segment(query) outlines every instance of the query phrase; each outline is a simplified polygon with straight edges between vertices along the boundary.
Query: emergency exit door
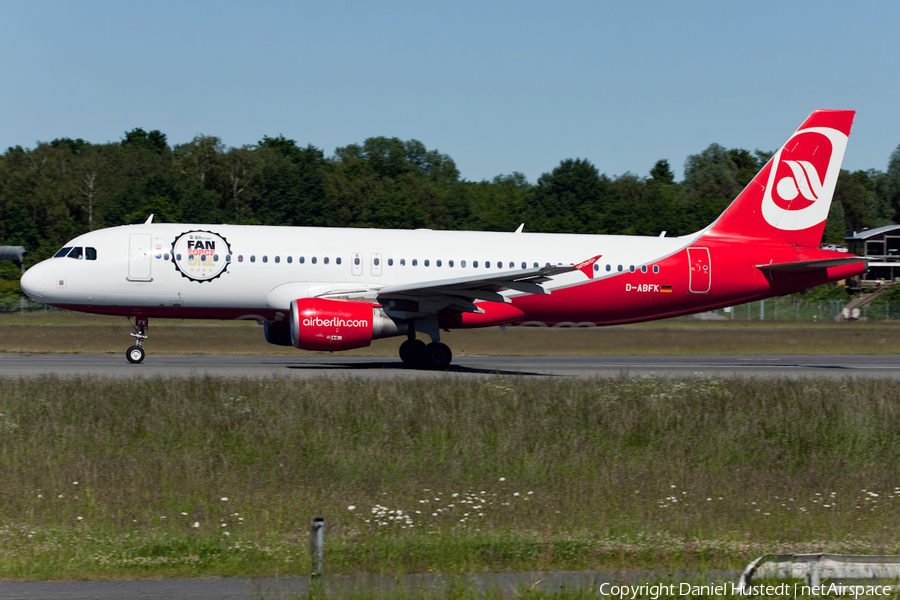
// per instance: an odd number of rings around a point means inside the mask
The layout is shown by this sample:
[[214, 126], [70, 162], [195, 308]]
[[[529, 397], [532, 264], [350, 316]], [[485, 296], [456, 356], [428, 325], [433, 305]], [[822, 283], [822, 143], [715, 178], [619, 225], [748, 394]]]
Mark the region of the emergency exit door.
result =
[[689, 278], [689, 292], [696, 294], [704, 294], [709, 293], [711, 285], [711, 268], [710, 257], [708, 248], [687, 248], [690, 269]]

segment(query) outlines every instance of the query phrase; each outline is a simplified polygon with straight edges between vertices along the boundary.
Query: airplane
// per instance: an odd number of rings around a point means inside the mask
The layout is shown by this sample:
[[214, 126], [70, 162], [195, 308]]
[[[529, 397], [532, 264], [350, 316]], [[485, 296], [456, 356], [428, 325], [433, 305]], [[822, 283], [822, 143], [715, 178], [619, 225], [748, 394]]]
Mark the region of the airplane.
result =
[[[50, 258], [30, 268], [21, 278], [21, 289], [35, 301], [69, 310], [128, 317], [136, 342], [125, 351], [129, 363], [143, 362], [150, 318], [249, 319], [261, 322], [268, 343], [316, 351], [338, 351], [368, 346], [373, 339], [406, 335], [399, 349], [401, 361], [412, 368], [446, 369], [452, 361], [451, 349], [441, 342], [441, 330], [500, 326], [591, 327], [640, 322], [701, 312], [786, 294], [859, 275], [866, 270], [865, 258], [819, 248], [855, 111], [817, 110], [811, 114], [712, 225], [692, 234], [678, 237], [524, 233], [521, 225], [516, 232], [441, 231], [154, 223], [152, 214], [145, 223], [107, 228], [77, 236]], [[429, 345], [417, 337], [418, 332], [431, 338]]]

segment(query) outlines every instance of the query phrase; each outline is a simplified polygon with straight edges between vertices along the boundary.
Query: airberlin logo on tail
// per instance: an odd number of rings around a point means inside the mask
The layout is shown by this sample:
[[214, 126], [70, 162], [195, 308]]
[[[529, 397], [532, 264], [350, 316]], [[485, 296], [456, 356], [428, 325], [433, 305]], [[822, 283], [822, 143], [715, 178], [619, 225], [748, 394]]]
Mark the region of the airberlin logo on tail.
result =
[[812, 127], [797, 131], [773, 157], [762, 203], [762, 214], [766, 221], [777, 229], [791, 231], [807, 229], [823, 222], [827, 217], [847, 141], [846, 135], [832, 128]]
[[783, 161], [792, 171], [792, 176], [786, 176], [779, 180], [776, 185], [777, 195], [782, 199], [790, 202], [796, 199], [800, 195], [811, 204], [820, 198], [824, 190], [824, 182], [820, 181], [819, 175], [814, 165], [808, 161], [796, 161], [787, 160]]

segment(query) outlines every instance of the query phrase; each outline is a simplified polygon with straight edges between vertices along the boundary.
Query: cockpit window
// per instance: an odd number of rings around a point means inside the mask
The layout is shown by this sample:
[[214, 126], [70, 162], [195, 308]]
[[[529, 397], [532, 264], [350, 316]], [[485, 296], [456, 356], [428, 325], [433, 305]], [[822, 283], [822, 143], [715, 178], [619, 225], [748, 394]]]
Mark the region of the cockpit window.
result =
[[64, 257], [68, 255], [72, 248], [70, 247], [64, 247], [58, 251], [54, 256], [55, 257]]
[[78, 259], [83, 259], [83, 247], [74, 247], [68, 255], [69, 258]]
[[86, 247], [85, 250], [85, 256], [86, 260], [96, 260], [97, 258], [97, 252], [95, 248], [90, 247]]

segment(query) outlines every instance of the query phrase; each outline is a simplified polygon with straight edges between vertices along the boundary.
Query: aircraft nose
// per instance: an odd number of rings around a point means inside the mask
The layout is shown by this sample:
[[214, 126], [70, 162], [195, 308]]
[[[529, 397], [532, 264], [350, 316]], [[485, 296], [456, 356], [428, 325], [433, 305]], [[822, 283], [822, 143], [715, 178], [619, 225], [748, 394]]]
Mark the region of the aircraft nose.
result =
[[33, 300], [40, 302], [44, 294], [44, 273], [43, 262], [29, 268], [21, 277], [20, 282], [20, 286], [23, 292]]

